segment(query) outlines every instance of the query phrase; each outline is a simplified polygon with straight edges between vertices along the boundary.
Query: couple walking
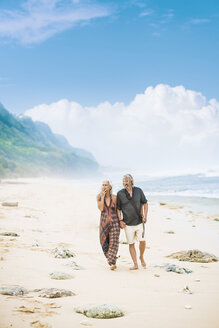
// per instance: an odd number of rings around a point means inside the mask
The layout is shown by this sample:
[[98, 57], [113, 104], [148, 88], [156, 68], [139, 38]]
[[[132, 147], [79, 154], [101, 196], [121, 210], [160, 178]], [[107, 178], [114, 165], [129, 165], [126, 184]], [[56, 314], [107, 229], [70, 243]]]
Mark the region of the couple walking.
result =
[[144, 225], [147, 220], [148, 207], [147, 200], [143, 192], [140, 188], [134, 186], [134, 182], [133, 178], [129, 173], [123, 176], [123, 184], [124, 188], [117, 193], [117, 196], [112, 194], [112, 187], [109, 181], [103, 181], [101, 193], [97, 195], [97, 204], [98, 208], [101, 212], [100, 223], [100, 241], [104, 254], [106, 257], [111, 270], [116, 270], [116, 262], [119, 243], [120, 228], [124, 229], [127, 241], [129, 245], [129, 251], [134, 265], [129, 270], [134, 270], [138, 269], [137, 256], [135, 246], [135, 242], [139, 242], [140, 259], [142, 267], [146, 268], [146, 264], [144, 260], [144, 252], [146, 247], [145, 236], [145, 229]]

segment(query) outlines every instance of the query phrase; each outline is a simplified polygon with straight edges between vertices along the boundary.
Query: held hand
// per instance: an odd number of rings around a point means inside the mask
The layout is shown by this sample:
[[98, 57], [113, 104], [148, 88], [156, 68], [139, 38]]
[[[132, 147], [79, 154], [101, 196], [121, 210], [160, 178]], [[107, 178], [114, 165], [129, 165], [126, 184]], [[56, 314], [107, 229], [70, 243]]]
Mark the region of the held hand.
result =
[[106, 192], [106, 190], [102, 190], [101, 193], [101, 198], [105, 198]]
[[120, 221], [120, 228], [123, 229], [127, 226], [126, 225], [124, 221]]

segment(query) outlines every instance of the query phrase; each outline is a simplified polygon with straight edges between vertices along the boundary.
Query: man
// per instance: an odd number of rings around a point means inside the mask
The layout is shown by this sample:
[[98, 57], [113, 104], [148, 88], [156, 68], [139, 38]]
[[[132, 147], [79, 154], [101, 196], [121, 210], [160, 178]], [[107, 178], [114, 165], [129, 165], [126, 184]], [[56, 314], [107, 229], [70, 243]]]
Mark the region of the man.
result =
[[[139, 241], [140, 258], [141, 264], [146, 269], [146, 264], [144, 260], [144, 253], [146, 245], [144, 234], [144, 225], [147, 221], [148, 205], [147, 200], [143, 192], [140, 188], [134, 186], [134, 182], [133, 178], [130, 174], [126, 174], [123, 178], [123, 183], [124, 189], [120, 190], [117, 194], [117, 213], [120, 223], [120, 227], [125, 230], [126, 237], [129, 247], [130, 254], [134, 264], [129, 270], [137, 270], [138, 266], [137, 257], [135, 247], [135, 242]], [[123, 216], [121, 218], [121, 211]]]

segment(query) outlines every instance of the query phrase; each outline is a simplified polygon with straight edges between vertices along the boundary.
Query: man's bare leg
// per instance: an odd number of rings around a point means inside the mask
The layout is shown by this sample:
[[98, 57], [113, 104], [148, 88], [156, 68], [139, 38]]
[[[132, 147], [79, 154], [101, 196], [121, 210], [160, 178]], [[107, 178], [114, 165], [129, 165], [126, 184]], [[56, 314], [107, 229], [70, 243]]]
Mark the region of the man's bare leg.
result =
[[144, 241], [140, 241], [139, 244], [140, 255], [139, 259], [140, 257], [141, 264], [143, 268], [146, 268], [146, 264], [144, 260], [144, 254], [146, 246], [146, 242]]
[[134, 266], [129, 269], [131, 270], [136, 270], [138, 269], [137, 258], [135, 247], [135, 244], [129, 244], [129, 248], [130, 254], [132, 258], [134, 265]]

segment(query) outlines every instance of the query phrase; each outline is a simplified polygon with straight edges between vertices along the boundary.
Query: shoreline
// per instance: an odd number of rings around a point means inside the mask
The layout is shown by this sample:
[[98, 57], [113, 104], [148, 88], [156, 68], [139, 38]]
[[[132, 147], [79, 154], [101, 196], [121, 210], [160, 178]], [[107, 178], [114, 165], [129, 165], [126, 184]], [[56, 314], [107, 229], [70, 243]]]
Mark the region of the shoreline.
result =
[[219, 198], [212, 197], [198, 196], [171, 195], [165, 194], [159, 194], [155, 195], [150, 195], [150, 199], [153, 200], [160, 202], [175, 203], [175, 204], [190, 208], [193, 211], [197, 213], [201, 213], [209, 217], [211, 216], [218, 217], [219, 219]]
[[[157, 193], [151, 192], [146, 190], [140, 186], [144, 190], [145, 194], [149, 201], [164, 202], [177, 205], [186, 207], [196, 214], [205, 216], [209, 218], [212, 217], [219, 219], [219, 198], [211, 196], [191, 195], [176, 194], [161, 192], [163, 193]], [[47, 184], [54, 184], [70, 186], [75, 186], [81, 189], [85, 188], [90, 192], [97, 193], [101, 184], [101, 180], [98, 177], [97, 181], [84, 179], [83, 180], [77, 179], [72, 179], [54, 178], [46, 177], [36, 178], [20, 178], [12, 179], [14, 178], [0, 180], [0, 184], [15, 184], [15, 185], [32, 183], [41, 182]], [[120, 187], [118, 182], [116, 182], [116, 187], [114, 191], [115, 194], [123, 186], [121, 185]]]

